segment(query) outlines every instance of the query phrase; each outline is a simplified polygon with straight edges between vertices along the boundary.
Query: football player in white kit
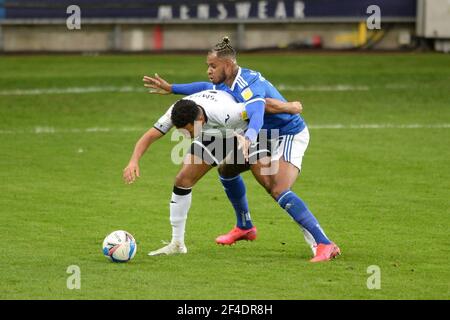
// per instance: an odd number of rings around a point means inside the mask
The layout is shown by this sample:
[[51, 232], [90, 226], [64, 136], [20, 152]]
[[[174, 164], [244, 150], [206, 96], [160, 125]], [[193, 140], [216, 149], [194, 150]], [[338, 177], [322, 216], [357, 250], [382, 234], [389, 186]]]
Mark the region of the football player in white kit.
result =
[[[328, 238], [316, 218], [306, 204], [292, 188], [300, 173], [303, 157], [309, 143], [309, 131], [303, 118], [298, 114], [289, 114], [285, 113], [273, 114], [265, 113], [265, 99], [270, 98], [286, 101], [280, 92], [259, 72], [239, 66], [237, 62], [237, 53], [231, 45], [228, 37], [224, 37], [221, 42], [216, 44], [208, 53], [206, 59], [209, 82], [196, 82], [180, 84], [170, 83], [155, 74], [155, 78], [144, 76], [144, 86], [150, 89], [149, 93], [166, 94], [170, 93], [188, 95], [205, 90], [222, 90], [228, 92], [239, 102], [244, 102], [249, 119], [248, 130], [242, 135], [237, 135], [246, 160], [249, 154], [249, 147], [264, 138], [269, 138], [275, 132], [278, 139], [271, 139], [274, 145], [270, 159], [262, 159], [252, 166], [263, 167], [263, 162], [267, 161], [273, 163], [272, 174], [266, 175], [263, 181], [258, 180], [277, 203], [297, 224], [303, 233], [306, 241], [315, 255], [310, 261], [315, 262], [329, 261], [340, 254], [340, 248]], [[225, 163], [219, 166], [219, 176], [225, 192], [234, 209], [236, 217], [236, 224], [229, 232], [216, 238], [216, 244], [229, 245], [241, 240], [254, 240], [258, 234], [250, 216], [245, 185], [240, 173], [250, 170], [250, 166]]]
[[[244, 103], [237, 103], [231, 95], [223, 91], [207, 90], [185, 97], [174, 104], [167, 111], [137, 142], [128, 165], [123, 172], [123, 177], [126, 183], [132, 183], [140, 176], [139, 161], [150, 145], [168, 132], [174, 126], [186, 130], [192, 138], [196, 138], [192, 143], [189, 151], [185, 156], [182, 166], [175, 179], [170, 206], [170, 220], [172, 227], [172, 240], [168, 245], [158, 250], [150, 252], [149, 255], [167, 255], [187, 252], [184, 239], [186, 221], [192, 198], [192, 188], [210, 169], [220, 164], [227, 158], [233, 157], [233, 161], [244, 163], [242, 152], [237, 152], [237, 141], [233, 133], [242, 133], [247, 129], [248, 123]], [[295, 114], [303, 111], [300, 102], [285, 102], [274, 99], [266, 98], [265, 113], [286, 113]], [[250, 163], [256, 162], [255, 160], [271, 155], [269, 149], [263, 144], [257, 144], [250, 152]], [[255, 177], [260, 175], [260, 169], [255, 166], [250, 166]], [[200, 132], [195, 132], [194, 121], [201, 128]]]

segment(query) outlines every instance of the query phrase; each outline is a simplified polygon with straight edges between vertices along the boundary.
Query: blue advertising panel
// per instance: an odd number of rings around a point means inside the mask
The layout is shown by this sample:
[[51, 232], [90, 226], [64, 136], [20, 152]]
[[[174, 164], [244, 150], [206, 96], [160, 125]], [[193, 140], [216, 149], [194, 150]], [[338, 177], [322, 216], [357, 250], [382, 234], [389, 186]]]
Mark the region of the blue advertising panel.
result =
[[5, 16], [4, 1], [5, 0], [0, 0], [0, 19], [3, 19]]
[[367, 8], [372, 5], [380, 6], [382, 17], [391, 17], [416, 18], [416, 0], [281, 0], [272, 1], [262, 0], [235, 1], [228, 0], [206, 1], [193, 0], [189, 1], [171, 0], [160, 1], [144, 0], [57, 0], [2, 0], [5, 10], [4, 14], [8, 19], [27, 18], [37, 19], [42, 18], [67, 18], [66, 9], [70, 5], [76, 4], [81, 8], [82, 16], [86, 18], [140, 18], [171, 21], [184, 20], [220, 20], [224, 21], [231, 20], [263, 20], [274, 19], [305, 20], [317, 18], [329, 19], [367, 17]]

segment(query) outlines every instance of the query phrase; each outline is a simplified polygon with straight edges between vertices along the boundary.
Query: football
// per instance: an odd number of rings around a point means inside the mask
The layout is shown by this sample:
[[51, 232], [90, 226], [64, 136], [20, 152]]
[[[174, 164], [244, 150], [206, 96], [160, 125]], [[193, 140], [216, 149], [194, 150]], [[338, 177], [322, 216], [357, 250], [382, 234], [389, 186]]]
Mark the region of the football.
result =
[[104, 256], [108, 258], [114, 262], [126, 262], [131, 260], [135, 256], [137, 249], [137, 245], [135, 240], [133, 236], [129, 233], [125, 231], [121, 230], [117, 230], [107, 235], [103, 242], [103, 252]]

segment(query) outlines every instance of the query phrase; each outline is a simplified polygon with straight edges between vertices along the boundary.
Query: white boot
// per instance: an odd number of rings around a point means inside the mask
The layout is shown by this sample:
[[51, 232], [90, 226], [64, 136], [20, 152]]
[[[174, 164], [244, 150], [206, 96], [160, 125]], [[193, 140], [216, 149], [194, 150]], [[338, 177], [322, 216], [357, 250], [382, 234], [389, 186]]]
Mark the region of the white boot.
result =
[[177, 241], [172, 241], [172, 242], [165, 246], [155, 251], [152, 251], [148, 253], [149, 256], [168, 255], [181, 254], [185, 254], [187, 253], [187, 249], [184, 243], [181, 243]]

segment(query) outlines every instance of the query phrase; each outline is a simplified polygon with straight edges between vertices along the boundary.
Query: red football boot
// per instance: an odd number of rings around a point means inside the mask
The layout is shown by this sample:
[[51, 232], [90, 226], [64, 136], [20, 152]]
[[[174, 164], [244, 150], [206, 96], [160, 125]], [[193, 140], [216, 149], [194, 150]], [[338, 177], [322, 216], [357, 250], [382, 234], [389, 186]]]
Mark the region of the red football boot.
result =
[[325, 244], [321, 243], [322, 244], [318, 244], [316, 253], [315, 257], [310, 260], [310, 262], [317, 262], [328, 261], [335, 258], [341, 254], [339, 247], [333, 243], [329, 244]]
[[249, 229], [242, 229], [236, 226], [231, 230], [231, 231], [224, 235], [222, 235], [216, 238], [216, 243], [218, 244], [227, 245], [231, 245], [235, 243], [237, 241], [243, 240], [247, 240], [252, 241], [256, 239], [257, 234], [257, 230], [255, 226]]

